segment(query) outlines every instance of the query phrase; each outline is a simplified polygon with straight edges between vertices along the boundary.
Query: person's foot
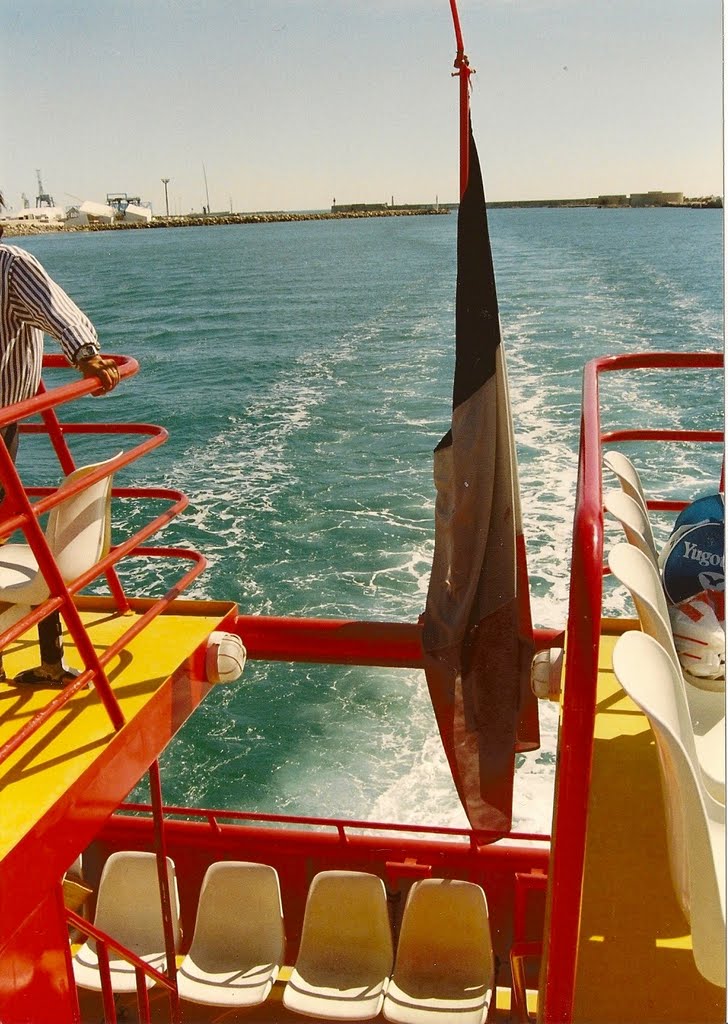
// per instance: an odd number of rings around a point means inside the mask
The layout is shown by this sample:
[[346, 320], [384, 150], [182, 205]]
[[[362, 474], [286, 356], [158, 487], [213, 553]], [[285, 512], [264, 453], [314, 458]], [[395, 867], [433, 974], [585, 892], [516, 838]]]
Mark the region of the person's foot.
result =
[[20, 672], [15, 678], [15, 683], [39, 686], [49, 686], [57, 688], [62, 688], [81, 674], [79, 670], [68, 667], [61, 662], [54, 664], [50, 664], [42, 662], [40, 666]]

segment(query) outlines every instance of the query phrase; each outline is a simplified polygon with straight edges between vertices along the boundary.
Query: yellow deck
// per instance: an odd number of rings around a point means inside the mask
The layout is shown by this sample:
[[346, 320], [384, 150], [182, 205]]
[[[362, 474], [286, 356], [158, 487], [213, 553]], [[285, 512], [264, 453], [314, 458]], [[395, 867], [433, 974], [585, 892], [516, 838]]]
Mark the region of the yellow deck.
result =
[[602, 635], [597, 710], [574, 1021], [610, 1024], [669, 1021], [686, 1023], [714, 1021], [725, 1024], [725, 991], [706, 982], [694, 967], [689, 930], [672, 890], [669, 872], [663, 808], [654, 741], [647, 720], [623, 692], [611, 671], [612, 651], [618, 635]]
[[[0, 860], [46, 814], [105, 750], [115, 733], [94, 687], [78, 692], [58, 714], [7, 760], [0, 765]], [[233, 606], [209, 603], [202, 605], [180, 602], [174, 613], [160, 616], [106, 667], [108, 676], [127, 722], [139, 714], [166, 680], [204, 640]], [[59, 692], [53, 689], [0, 683], [0, 744], [5, 742]], [[116, 613], [107, 606], [99, 610], [85, 610], [82, 615], [96, 650], [101, 652], [127, 630], [138, 612]], [[4, 664], [8, 677], [39, 662], [35, 627], [4, 651]], [[82, 667], [72, 643], [66, 643], [67, 663]]]

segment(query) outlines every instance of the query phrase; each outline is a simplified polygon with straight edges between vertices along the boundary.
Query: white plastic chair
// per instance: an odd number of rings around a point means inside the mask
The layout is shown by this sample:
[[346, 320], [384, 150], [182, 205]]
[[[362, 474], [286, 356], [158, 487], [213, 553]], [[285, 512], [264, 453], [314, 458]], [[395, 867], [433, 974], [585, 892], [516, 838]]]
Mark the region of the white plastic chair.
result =
[[278, 875], [274, 868], [263, 864], [230, 861], [213, 863], [208, 869], [202, 884], [191, 948], [179, 968], [177, 978], [180, 998], [196, 1003], [219, 1006], [254, 1006], [265, 1001], [278, 975], [284, 954], [284, 926]]
[[[164, 971], [166, 964], [163, 922], [155, 853], [131, 851], [120, 851], [111, 855], [106, 862], [100, 879], [94, 925], [115, 940], [155, 968]], [[96, 991], [102, 990], [95, 939], [89, 938], [73, 957], [73, 970], [77, 986]], [[111, 982], [113, 991], [119, 993], [136, 991], [135, 968], [109, 947]], [[179, 904], [174, 863], [167, 857], [167, 877], [169, 887], [175, 950], [180, 947]], [[154, 984], [151, 979], [145, 978], [147, 988]]]
[[643, 631], [652, 637], [664, 648], [675, 668], [677, 706], [683, 740], [693, 763], [699, 770], [703, 785], [713, 798], [725, 804], [725, 703], [724, 694], [698, 688], [685, 680], [675, 648], [666, 599], [657, 571], [647, 556], [631, 545], [619, 544], [608, 555], [609, 566], [614, 576], [630, 590]]
[[613, 490], [606, 493], [603, 499], [605, 508], [622, 526], [629, 543], [636, 547], [646, 555], [657, 568], [658, 558], [651, 526], [645, 508], [622, 490]]
[[[45, 536], [65, 582], [70, 582], [86, 571], [108, 553], [110, 545], [110, 513], [112, 474], [98, 481], [77, 494], [65, 499], [50, 512]], [[41, 604], [49, 595], [49, 589], [30, 547], [26, 544], [6, 544], [0, 548], [0, 602], [29, 606]], [[113, 460], [78, 468], [64, 478], [63, 484], [72, 483]]]
[[655, 639], [642, 633], [627, 632], [616, 643], [613, 658], [615, 675], [629, 696], [648, 718], [653, 731], [659, 757], [670, 865], [676, 893], [691, 927], [694, 960], [700, 973], [713, 984], [726, 987], [725, 833], [725, 807], [714, 800], [702, 788], [681, 734], [680, 717], [676, 696], [679, 690], [675, 666], [670, 656]]
[[647, 515], [647, 506], [645, 494], [639, 474], [630, 459], [616, 449], [603, 454], [603, 464], [616, 475], [623, 491], [640, 505]]
[[471, 882], [431, 878], [416, 882], [411, 888], [404, 911], [396, 956], [395, 970], [385, 997], [383, 1012], [385, 1019], [400, 1024], [449, 1024], [456, 1020], [465, 1024], [482, 1024], [486, 1020], [494, 986], [494, 961], [486, 897], [482, 887]]
[[393, 963], [393, 949], [384, 882], [376, 875], [352, 871], [325, 871], [315, 876], [309, 890], [298, 957], [283, 995], [283, 1006], [296, 1013], [327, 1020], [364, 1020], [376, 1017], [380, 1011]]

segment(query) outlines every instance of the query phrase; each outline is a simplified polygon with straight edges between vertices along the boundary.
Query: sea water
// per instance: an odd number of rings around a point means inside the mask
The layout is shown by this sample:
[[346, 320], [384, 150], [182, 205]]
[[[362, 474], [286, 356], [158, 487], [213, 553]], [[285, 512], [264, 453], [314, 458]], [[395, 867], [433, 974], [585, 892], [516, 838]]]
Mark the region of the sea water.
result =
[[[164, 533], [162, 543], [192, 545], [207, 554], [211, 568], [191, 587], [193, 596], [235, 600], [243, 613], [416, 621], [424, 606], [433, 545], [432, 450], [448, 427], [453, 373], [456, 215], [52, 235], [20, 239], [92, 317], [106, 351], [134, 355], [142, 371], [105, 399], [89, 399], [70, 410], [72, 418], [158, 422], [170, 430], [169, 442], [116, 481], [181, 487], [190, 497], [190, 509]], [[721, 212], [684, 210], [514, 210], [491, 211], [490, 224], [517, 439], [534, 622], [559, 628], [565, 623], [583, 364], [593, 356], [639, 350], [705, 350], [723, 346]], [[448, 825], [465, 825], [439, 742], [424, 680], [417, 670], [249, 663], [240, 683], [216, 689], [174, 740], [163, 759], [164, 793], [168, 803]], [[604, 383], [609, 425], [722, 426], [722, 389], [693, 374], [688, 381], [643, 374]], [[541, 707], [542, 750], [518, 760], [514, 823], [522, 830], [549, 830], [558, 717], [554, 705]], [[721, 455], [652, 445], [640, 452], [648, 488], [664, 497], [690, 497], [696, 486], [715, 490]], [[132, 589], [162, 593], [169, 580], [160, 566], [137, 560], [123, 578]], [[57, 470], [26, 441], [19, 462], [27, 478]], [[143, 509], [116, 504], [116, 536], [141, 523]], [[613, 612], [628, 608], [626, 594], [613, 586], [606, 601]], [[94, 456], [114, 454], [108, 441], [89, 450]], [[657, 538], [669, 533], [669, 517], [662, 517]]]

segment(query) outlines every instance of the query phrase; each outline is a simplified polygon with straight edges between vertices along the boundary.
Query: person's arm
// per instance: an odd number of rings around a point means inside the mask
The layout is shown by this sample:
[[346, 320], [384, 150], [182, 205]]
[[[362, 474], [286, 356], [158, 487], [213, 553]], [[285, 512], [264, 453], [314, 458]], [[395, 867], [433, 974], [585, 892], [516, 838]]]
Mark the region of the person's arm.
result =
[[86, 377], [96, 377], [104, 391], [110, 391], [118, 383], [119, 377], [118, 369], [114, 361], [102, 357], [96, 332], [91, 322], [67, 294], [47, 273], [40, 263], [29, 253], [22, 251], [14, 257], [10, 276], [11, 300], [13, 306], [23, 321], [51, 336], [59, 342], [66, 358]]

